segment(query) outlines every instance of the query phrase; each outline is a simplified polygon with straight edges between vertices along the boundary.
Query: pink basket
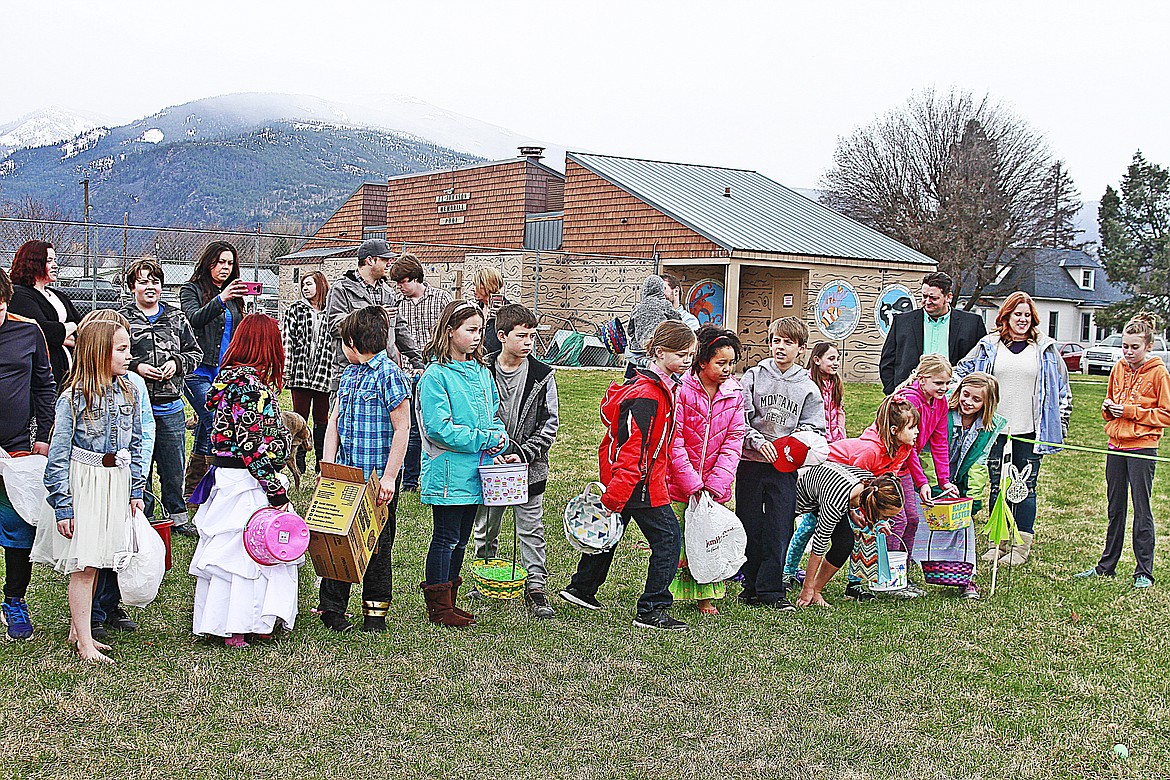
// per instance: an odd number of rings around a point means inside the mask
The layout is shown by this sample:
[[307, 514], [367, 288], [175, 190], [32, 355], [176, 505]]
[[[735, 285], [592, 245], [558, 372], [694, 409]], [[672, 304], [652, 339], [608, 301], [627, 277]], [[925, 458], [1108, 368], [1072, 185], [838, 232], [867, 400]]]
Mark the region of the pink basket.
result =
[[295, 561], [306, 552], [310, 540], [309, 530], [304, 520], [294, 512], [282, 511], [272, 507], [265, 507], [254, 512], [246, 524], [243, 534], [243, 544], [250, 557], [260, 565], [273, 565]]

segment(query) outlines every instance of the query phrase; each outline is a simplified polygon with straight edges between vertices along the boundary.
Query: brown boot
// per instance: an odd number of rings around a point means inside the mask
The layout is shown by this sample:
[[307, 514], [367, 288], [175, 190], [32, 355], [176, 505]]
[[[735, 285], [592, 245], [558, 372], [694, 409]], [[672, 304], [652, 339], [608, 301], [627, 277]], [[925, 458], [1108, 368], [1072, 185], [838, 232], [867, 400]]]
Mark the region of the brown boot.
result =
[[1015, 545], [1010, 548], [1008, 556], [1000, 559], [1000, 565], [1018, 566], [1027, 562], [1033, 545], [1034, 537], [1033, 533], [1020, 532], [1022, 543]]
[[461, 609], [457, 605], [457, 593], [463, 582], [462, 577], [457, 577], [450, 582], [451, 596], [451, 604], [453, 612], [463, 617], [470, 618], [474, 623], [474, 616], [473, 614]]
[[[189, 499], [198, 484], [205, 474], [212, 462], [211, 456], [193, 453], [189, 453], [184, 478], [184, 486], [183, 490], [185, 498]], [[192, 517], [200, 508], [196, 505], [188, 504], [187, 508]]]
[[456, 614], [452, 610], [450, 600], [450, 583], [443, 583], [435, 585], [428, 585], [422, 582], [420, 586], [423, 593], [430, 622], [451, 627], [467, 627], [474, 621]]
[[983, 560], [989, 563], [993, 563], [998, 559], [1002, 559], [1010, 554], [1011, 544], [1011, 539], [1000, 542], [998, 546], [991, 548], [981, 556]]

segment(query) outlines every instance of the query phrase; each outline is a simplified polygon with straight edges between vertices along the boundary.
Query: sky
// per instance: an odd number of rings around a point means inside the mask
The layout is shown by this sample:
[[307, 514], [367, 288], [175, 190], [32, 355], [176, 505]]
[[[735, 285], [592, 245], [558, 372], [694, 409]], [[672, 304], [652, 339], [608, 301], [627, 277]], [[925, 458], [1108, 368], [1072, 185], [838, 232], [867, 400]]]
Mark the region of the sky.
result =
[[1137, 148], [1153, 161], [1170, 167], [1170, 103], [1165, 96], [1170, 54], [1165, 38], [1170, 9], [1161, 2], [906, 1], [797, 3], [784, 1], [562, 2], [345, 2], [203, 0], [195, 4], [59, 0], [53, 3], [22, 2], [4, 12], [6, 76], [0, 84], [0, 123], [49, 105], [94, 112], [125, 122], [191, 100], [234, 92], [288, 92], [356, 103], [373, 93], [407, 95], [551, 143], [607, 154], [756, 169], [792, 187], [816, 187], [839, 139], [904, 104], [916, 90], [961, 88], [1000, 102], [1044, 136], [1054, 157], [1066, 162], [1085, 200], [1098, 200], [1108, 183], [1116, 186]]

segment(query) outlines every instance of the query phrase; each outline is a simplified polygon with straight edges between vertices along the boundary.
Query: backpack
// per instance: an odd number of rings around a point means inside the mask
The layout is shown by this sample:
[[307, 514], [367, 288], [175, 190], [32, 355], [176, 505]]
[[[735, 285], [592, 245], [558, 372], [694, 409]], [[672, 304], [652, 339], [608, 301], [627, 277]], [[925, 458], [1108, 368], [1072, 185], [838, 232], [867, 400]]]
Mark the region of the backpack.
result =
[[[612, 550], [618, 543], [623, 535], [625, 526], [619, 514], [611, 512], [604, 506], [599, 495], [604, 492], [604, 488], [599, 482], [589, 482], [579, 495], [569, 500], [564, 511], [564, 531], [567, 540], [573, 548], [586, 555], [602, 553]], [[592, 492], [595, 486], [599, 492]]]
[[621, 355], [625, 353], [628, 342], [626, 330], [620, 318], [616, 317], [599, 325], [597, 334], [607, 351], [614, 355]]

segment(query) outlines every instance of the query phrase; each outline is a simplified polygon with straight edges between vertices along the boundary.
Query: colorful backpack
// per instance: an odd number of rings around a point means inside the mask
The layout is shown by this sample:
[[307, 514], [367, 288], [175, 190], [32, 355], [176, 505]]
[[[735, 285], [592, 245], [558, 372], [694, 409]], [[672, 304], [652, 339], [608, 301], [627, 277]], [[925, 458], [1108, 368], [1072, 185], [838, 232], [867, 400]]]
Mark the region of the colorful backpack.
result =
[[626, 351], [628, 340], [627, 334], [620, 318], [616, 317], [598, 326], [598, 337], [609, 352], [615, 355], [623, 355]]

